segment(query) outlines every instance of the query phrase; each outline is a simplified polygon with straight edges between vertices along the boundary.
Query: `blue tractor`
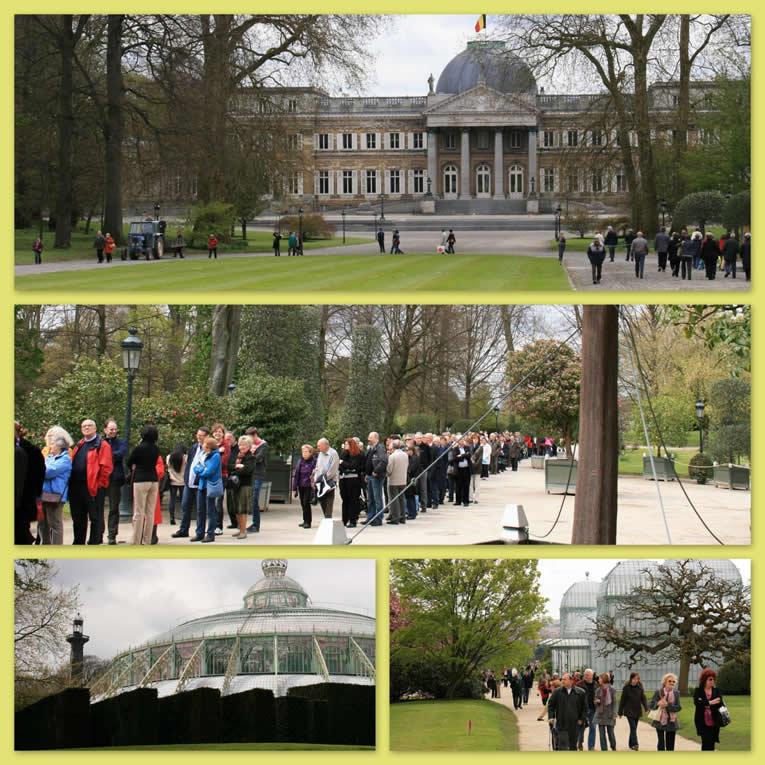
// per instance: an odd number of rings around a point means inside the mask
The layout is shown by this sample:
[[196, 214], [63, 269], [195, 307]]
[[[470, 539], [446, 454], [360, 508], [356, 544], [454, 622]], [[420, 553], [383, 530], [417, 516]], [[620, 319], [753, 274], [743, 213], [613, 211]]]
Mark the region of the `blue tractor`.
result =
[[165, 242], [164, 238], [166, 226], [166, 222], [162, 220], [145, 219], [145, 220], [131, 222], [129, 228], [127, 253], [131, 260], [137, 260], [143, 255], [147, 261], [152, 257], [156, 260], [160, 260], [165, 250]]

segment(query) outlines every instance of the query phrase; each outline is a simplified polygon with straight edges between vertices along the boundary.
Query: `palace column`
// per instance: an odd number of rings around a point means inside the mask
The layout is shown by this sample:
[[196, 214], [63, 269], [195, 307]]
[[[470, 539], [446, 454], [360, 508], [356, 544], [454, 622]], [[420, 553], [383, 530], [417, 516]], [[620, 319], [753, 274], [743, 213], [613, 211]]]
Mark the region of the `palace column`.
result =
[[463, 128], [461, 135], [461, 163], [459, 184], [459, 199], [471, 199], [470, 188], [470, 133], [469, 128]]
[[494, 199], [504, 199], [504, 194], [503, 145], [503, 132], [501, 128], [497, 128], [495, 132], [494, 165]]
[[539, 213], [538, 191], [537, 160], [537, 129], [535, 125], [528, 130], [528, 180], [527, 213]]
[[[437, 191], [439, 187], [437, 152], [437, 141], [438, 133], [433, 129], [429, 129], [427, 133], [427, 173], [431, 183], [431, 189], [433, 196], [438, 197]], [[426, 179], [424, 190], [427, 192], [428, 187]]]

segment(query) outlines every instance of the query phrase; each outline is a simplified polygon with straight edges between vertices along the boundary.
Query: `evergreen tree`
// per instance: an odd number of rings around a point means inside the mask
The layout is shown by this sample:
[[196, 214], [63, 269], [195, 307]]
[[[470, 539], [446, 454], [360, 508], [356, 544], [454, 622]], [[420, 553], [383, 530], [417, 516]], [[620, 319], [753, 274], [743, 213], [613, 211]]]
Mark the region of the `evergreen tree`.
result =
[[341, 429], [342, 437], [356, 435], [364, 440], [370, 431], [379, 430], [383, 408], [381, 365], [381, 332], [372, 325], [361, 324], [354, 328], [352, 338], [352, 352], [347, 390], [341, 420]]

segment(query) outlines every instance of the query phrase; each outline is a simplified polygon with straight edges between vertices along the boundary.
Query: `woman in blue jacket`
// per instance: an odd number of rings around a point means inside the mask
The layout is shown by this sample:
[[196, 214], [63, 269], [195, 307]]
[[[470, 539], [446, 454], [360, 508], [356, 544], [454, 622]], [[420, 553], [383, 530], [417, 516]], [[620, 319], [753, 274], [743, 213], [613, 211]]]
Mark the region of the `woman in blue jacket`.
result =
[[45, 461], [46, 471], [43, 485], [42, 504], [43, 518], [38, 525], [38, 530], [41, 536], [42, 544], [63, 544], [63, 507], [68, 498], [68, 486], [72, 465], [68, 450], [68, 444], [65, 438], [57, 435], [51, 442], [50, 449]]
[[203, 462], [194, 465], [194, 472], [198, 474], [197, 511], [197, 518], [196, 537], [191, 537], [190, 541], [214, 542], [217, 523], [217, 514], [216, 499], [223, 496], [222, 468], [218, 442], [213, 437], [209, 436], [204, 440], [203, 447], [206, 454]]

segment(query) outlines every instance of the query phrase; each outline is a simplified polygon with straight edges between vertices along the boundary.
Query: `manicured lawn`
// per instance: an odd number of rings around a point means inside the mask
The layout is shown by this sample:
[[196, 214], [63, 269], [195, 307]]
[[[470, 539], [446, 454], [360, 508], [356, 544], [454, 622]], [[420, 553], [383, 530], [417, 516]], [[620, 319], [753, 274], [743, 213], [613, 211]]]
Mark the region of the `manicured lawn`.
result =
[[463, 255], [447, 257], [431, 254], [409, 254], [401, 256], [370, 255], [307, 255], [303, 258], [239, 257], [209, 261], [205, 258], [189, 260], [142, 261], [114, 267], [93, 265], [93, 269], [36, 274], [16, 278], [16, 287], [21, 290], [38, 289], [113, 290], [117, 287], [145, 292], [177, 290], [248, 290], [258, 292], [336, 292], [342, 290], [365, 290], [395, 293], [408, 289], [442, 292], [475, 290], [494, 292], [507, 291], [570, 290], [569, 284], [564, 271], [555, 260], [513, 255]]
[[[648, 450], [644, 447], [634, 449], [628, 448], [624, 453], [619, 456], [618, 467], [619, 474], [641, 475], [643, 468], [643, 453], [648, 454]], [[688, 468], [687, 464], [690, 459], [698, 450], [686, 447], [676, 447], [668, 446], [670, 451], [677, 458], [676, 471], [681, 478], [688, 478]], [[665, 453], [662, 449], [662, 457]]]
[[[720, 731], [720, 743], [716, 749], [723, 751], [747, 751], [751, 749], [751, 696], [734, 696], [724, 695], [725, 703], [730, 712], [731, 722], [728, 726]], [[680, 735], [700, 743], [700, 738], [695, 735], [694, 719], [694, 708], [692, 696], [682, 700], [682, 709], [680, 713], [681, 726]]]
[[[511, 711], [502, 705], [486, 700], [456, 700], [452, 701], [428, 701], [399, 703], [390, 705], [390, 748], [395, 751], [518, 751], [518, 729], [515, 717]], [[472, 733], [468, 735], [468, 720], [472, 720]]]
[[[78, 230], [72, 233], [70, 249], [53, 249], [54, 233], [45, 231], [43, 238], [44, 245], [43, 256], [43, 263], [82, 261], [91, 261], [96, 264], [96, 256], [93, 244], [97, 228], [93, 228], [91, 233], [85, 234]], [[238, 237], [241, 232], [237, 229], [237, 237], [229, 244], [222, 244], [218, 246], [219, 253], [232, 252], [271, 252], [273, 238], [271, 232], [249, 229], [246, 243]], [[15, 265], [29, 265], [35, 263], [31, 247], [38, 233], [38, 229], [18, 229], [14, 231], [15, 238]], [[327, 239], [306, 241], [303, 248], [308, 251], [325, 247], [343, 245], [342, 236]], [[346, 237], [346, 245], [372, 242], [371, 238]], [[177, 228], [168, 226], [166, 238], [169, 244], [175, 239]], [[285, 256], [287, 251], [287, 235], [281, 242]], [[187, 248], [187, 252], [198, 253], [207, 250]], [[127, 225], [123, 231], [127, 232]]]

